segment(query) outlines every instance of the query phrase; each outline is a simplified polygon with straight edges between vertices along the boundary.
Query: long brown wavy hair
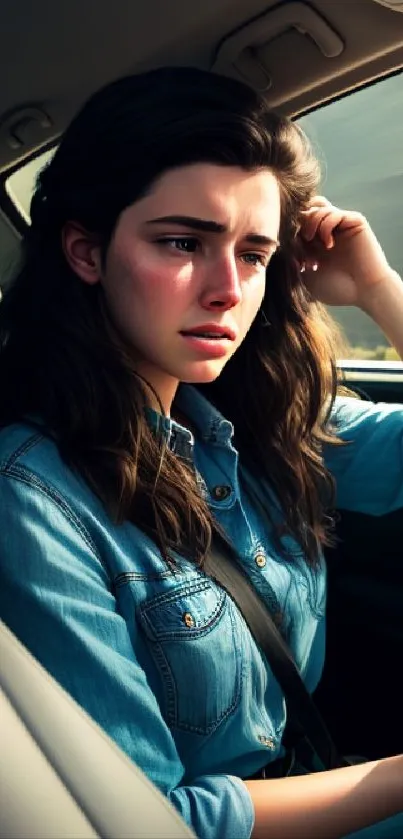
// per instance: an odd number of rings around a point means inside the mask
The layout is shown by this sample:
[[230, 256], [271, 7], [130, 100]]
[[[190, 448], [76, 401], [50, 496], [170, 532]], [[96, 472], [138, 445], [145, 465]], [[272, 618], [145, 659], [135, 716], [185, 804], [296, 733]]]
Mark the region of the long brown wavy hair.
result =
[[[0, 306], [0, 424], [4, 426], [34, 415], [56, 440], [65, 462], [84, 477], [115, 522], [131, 521], [153, 537], [169, 563], [175, 550], [201, 564], [219, 527], [200, 492], [191, 466], [167, 449], [162, 436], [151, 429], [144, 415], [151, 391], [136, 373], [129, 348], [110, 322], [101, 284], [90, 286], [82, 282], [68, 266], [61, 247], [61, 232], [66, 221], [73, 219], [98, 236], [105, 254], [120, 212], [143, 195], [166, 169], [196, 162], [238, 166], [250, 171], [268, 167], [278, 179], [281, 195], [280, 249], [269, 265], [263, 307], [243, 343], [214, 384], [199, 387], [234, 425], [241, 459], [256, 476], [267, 480], [284, 510], [284, 532], [294, 535], [311, 565], [316, 563], [320, 546], [328, 540], [328, 517], [332, 504], [332, 481], [321, 460], [322, 442], [337, 442], [326, 424], [335, 391], [334, 330], [323, 309], [311, 300], [301, 278], [297, 251], [300, 214], [317, 190], [320, 176], [318, 163], [303, 132], [292, 122], [271, 112], [262, 98], [238, 82], [191, 68], [168, 68], [118, 80], [94, 95], [70, 125], [49, 165], [41, 172], [31, 206], [32, 224], [23, 242], [21, 264]], [[271, 520], [269, 501], [262, 511]]]

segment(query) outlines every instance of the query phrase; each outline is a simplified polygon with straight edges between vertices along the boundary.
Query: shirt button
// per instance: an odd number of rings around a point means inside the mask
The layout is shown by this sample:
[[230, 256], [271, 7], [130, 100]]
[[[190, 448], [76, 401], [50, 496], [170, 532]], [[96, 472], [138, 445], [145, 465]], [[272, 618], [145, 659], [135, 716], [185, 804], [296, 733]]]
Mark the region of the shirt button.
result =
[[193, 616], [188, 612], [187, 612], [183, 614], [183, 620], [186, 626], [190, 628], [191, 627], [195, 626], [195, 622]]
[[210, 492], [213, 499], [217, 501], [223, 501], [227, 499], [231, 494], [232, 490], [230, 486], [223, 485], [219, 485], [212, 488]]
[[262, 552], [258, 552], [255, 556], [255, 561], [256, 565], [260, 568], [264, 568], [266, 564], [266, 557], [264, 553]]
[[275, 747], [275, 742], [273, 738], [264, 736], [263, 735], [259, 735], [258, 739], [260, 743], [268, 748], [273, 750]]

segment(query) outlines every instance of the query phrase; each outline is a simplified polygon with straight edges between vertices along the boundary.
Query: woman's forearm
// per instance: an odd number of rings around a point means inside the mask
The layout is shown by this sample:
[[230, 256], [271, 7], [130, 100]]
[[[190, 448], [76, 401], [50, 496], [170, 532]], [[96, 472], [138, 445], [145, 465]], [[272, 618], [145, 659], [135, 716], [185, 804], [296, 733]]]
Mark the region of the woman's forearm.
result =
[[251, 839], [338, 839], [403, 811], [403, 756], [399, 756], [325, 772], [288, 778], [245, 781], [255, 807], [255, 823]]
[[391, 343], [396, 349], [401, 358], [403, 358], [403, 281], [397, 273], [392, 271], [387, 281], [375, 289], [373, 294], [367, 298], [365, 304], [362, 308], [377, 324]]

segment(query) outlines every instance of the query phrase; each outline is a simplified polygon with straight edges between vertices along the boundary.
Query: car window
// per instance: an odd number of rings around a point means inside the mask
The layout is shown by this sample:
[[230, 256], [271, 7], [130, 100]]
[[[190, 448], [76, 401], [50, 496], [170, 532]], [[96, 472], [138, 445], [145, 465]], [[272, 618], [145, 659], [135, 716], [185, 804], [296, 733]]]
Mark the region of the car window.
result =
[[[336, 205], [350, 209], [357, 209], [367, 217], [383, 247], [392, 266], [403, 276], [403, 205], [403, 76], [398, 74], [378, 82], [318, 109], [297, 121], [315, 144], [324, 166], [323, 193]], [[387, 340], [371, 319], [358, 309], [347, 307], [331, 307], [331, 313], [341, 325], [351, 347], [350, 357], [362, 359], [389, 360], [399, 359], [397, 353], [388, 344]]]
[[47, 164], [55, 152], [55, 148], [52, 148], [32, 160], [19, 168], [6, 180], [5, 187], [8, 195], [24, 218], [29, 221], [30, 202], [34, 191], [37, 177], [42, 168]]

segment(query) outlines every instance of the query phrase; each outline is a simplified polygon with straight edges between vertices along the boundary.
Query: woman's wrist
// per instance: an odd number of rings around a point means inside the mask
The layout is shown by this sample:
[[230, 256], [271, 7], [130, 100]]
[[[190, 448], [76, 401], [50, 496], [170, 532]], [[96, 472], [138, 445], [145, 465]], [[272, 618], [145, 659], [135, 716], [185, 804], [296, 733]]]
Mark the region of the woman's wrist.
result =
[[374, 319], [379, 313], [384, 298], [392, 292], [398, 292], [403, 285], [402, 279], [397, 271], [390, 267], [387, 271], [371, 289], [367, 290], [364, 296], [359, 302], [359, 307]]
[[391, 791], [395, 790], [396, 799], [398, 806], [398, 812], [403, 810], [403, 755], [398, 755], [398, 756], [385, 759], [386, 761], [390, 762], [391, 784]]
[[364, 299], [360, 304], [360, 308], [378, 325], [392, 345], [395, 347], [399, 355], [403, 358], [403, 283], [402, 279], [396, 271], [390, 268], [390, 272], [376, 285], [371, 293], [367, 293]]

